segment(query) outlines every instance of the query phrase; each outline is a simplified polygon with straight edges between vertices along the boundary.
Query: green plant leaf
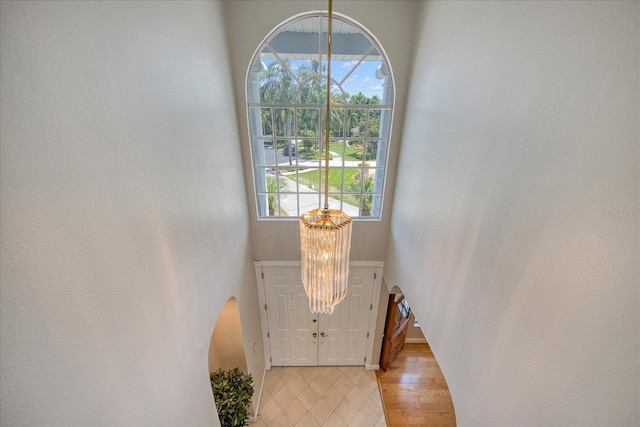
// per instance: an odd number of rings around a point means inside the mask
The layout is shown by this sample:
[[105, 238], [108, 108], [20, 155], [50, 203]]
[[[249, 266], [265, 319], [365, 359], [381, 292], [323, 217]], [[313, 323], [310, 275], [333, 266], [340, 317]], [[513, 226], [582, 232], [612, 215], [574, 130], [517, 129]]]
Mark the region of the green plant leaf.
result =
[[236, 427], [245, 426], [248, 419], [249, 406], [254, 392], [253, 385], [253, 380], [251, 374], [246, 374], [238, 368], [224, 371], [219, 369], [210, 374], [210, 379], [215, 402], [220, 422], [223, 427]]

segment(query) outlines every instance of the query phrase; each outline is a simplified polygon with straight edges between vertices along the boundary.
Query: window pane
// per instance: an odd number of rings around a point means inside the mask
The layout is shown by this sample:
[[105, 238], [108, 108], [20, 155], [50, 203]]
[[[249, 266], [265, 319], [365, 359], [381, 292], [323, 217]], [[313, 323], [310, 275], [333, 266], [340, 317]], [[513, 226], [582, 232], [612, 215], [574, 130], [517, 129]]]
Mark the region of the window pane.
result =
[[369, 112], [369, 117], [367, 125], [367, 132], [366, 136], [369, 138], [380, 138], [380, 119], [382, 110], [378, 109], [371, 109]]
[[373, 164], [374, 166], [377, 159], [377, 155], [378, 141], [367, 141], [363, 146], [363, 160], [365, 160], [367, 165]]
[[366, 217], [370, 217], [372, 213], [373, 203], [373, 196], [372, 194], [368, 194], [364, 193], [360, 198], [360, 209], [359, 216]]
[[361, 173], [361, 168], [344, 168], [344, 188], [343, 193], [357, 193], [361, 192], [361, 181], [359, 177]]
[[296, 103], [322, 106], [326, 105], [326, 82], [321, 76], [317, 74], [318, 63], [316, 60], [310, 68], [305, 68], [304, 64], [297, 64], [298, 79], [300, 79], [300, 83], [297, 95]]
[[267, 196], [268, 204], [268, 216], [280, 216], [279, 213], [279, 208], [278, 193], [267, 193], [266, 196]]
[[[356, 104], [363, 105], [377, 102], [371, 102], [371, 98], [376, 97], [378, 104], [383, 97], [383, 83], [376, 74], [377, 69], [382, 65], [382, 60], [366, 60], [359, 63], [355, 69], [351, 70], [352, 72], [343, 83], [346, 92], [351, 93], [351, 104]], [[380, 54], [375, 50], [369, 51], [367, 57], [374, 58]], [[363, 95], [359, 99], [357, 95]], [[353, 60], [350, 63], [355, 65]], [[366, 76], [369, 78], [362, 78]]]
[[352, 138], [357, 137], [363, 136], [365, 128], [365, 123], [367, 115], [367, 111], [363, 109], [347, 109], [347, 136]]
[[286, 137], [293, 136], [293, 132], [294, 120], [293, 110], [289, 108], [274, 108], [274, 117], [273, 117], [275, 128], [275, 132], [276, 136], [281, 137]]
[[254, 140], [254, 162], [256, 166], [270, 166], [272, 167], [276, 165], [276, 151], [274, 148], [274, 144], [273, 139], [267, 138], [262, 138]]
[[259, 111], [261, 121], [261, 125], [262, 135], [267, 136], [273, 136], [272, 117], [272, 108], [260, 108]]
[[300, 138], [315, 138], [320, 136], [320, 110], [316, 108], [298, 108], [296, 116], [297, 130], [296, 135]]
[[344, 109], [338, 108], [332, 108], [330, 116], [331, 120], [330, 127], [330, 137], [344, 137], [344, 130], [343, 126], [345, 122], [344, 117]]
[[376, 173], [377, 169], [364, 169], [363, 172], [362, 186], [363, 192], [369, 193], [374, 192], [374, 186], [376, 177]]
[[309, 170], [305, 171], [300, 171], [298, 174], [298, 180], [300, 185], [305, 187], [304, 191], [308, 191], [317, 190], [318, 186], [318, 172], [315, 170]]
[[[330, 166], [329, 171], [329, 192], [341, 192], [343, 184], [343, 168]], [[325, 191], [325, 176], [326, 174], [324, 168], [320, 172], [320, 190], [323, 194]], [[318, 172], [313, 170], [310, 174], [317, 176]]]

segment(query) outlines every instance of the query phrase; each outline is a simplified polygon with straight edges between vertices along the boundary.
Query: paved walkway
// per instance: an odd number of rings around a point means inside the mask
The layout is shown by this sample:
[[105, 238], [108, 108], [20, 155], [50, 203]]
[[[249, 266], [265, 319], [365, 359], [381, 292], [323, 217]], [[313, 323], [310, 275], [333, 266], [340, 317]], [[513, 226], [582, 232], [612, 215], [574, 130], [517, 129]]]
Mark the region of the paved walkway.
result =
[[[285, 176], [288, 175], [295, 175], [295, 171], [290, 173], [280, 174], [280, 179], [286, 183], [288, 191], [295, 193], [299, 191], [301, 193], [295, 194], [291, 194], [284, 196], [281, 193], [280, 200], [280, 207], [286, 212], [288, 216], [300, 216], [301, 214], [324, 206], [324, 195], [319, 199], [317, 191], [301, 184], [296, 189], [296, 181]], [[352, 217], [359, 216], [359, 207], [345, 203], [341, 204], [340, 200], [335, 198], [329, 197], [329, 205], [330, 209], [340, 209], [348, 215]], [[318, 160], [306, 160], [298, 159], [298, 165], [309, 169], [318, 170]], [[332, 153], [334, 159], [330, 159], [330, 166], [342, 166], [342, 158], [336, 153]], [[362, 162], [359, 161], [345, 161], [345, 166], [356, 167]], [[299, 200], [300, 214], [298, 212], [298, 208], [297, 197]], [[289, 166], [288, 162], [280, 164], [282, 166]], [[373, 162], [366, 162], [375, 167], [375, 161]], [[301, 194], [305, 192], [316, 193], [314, 194]], [[306, 169], [302, 169], [298, 172], [304, 172]]]

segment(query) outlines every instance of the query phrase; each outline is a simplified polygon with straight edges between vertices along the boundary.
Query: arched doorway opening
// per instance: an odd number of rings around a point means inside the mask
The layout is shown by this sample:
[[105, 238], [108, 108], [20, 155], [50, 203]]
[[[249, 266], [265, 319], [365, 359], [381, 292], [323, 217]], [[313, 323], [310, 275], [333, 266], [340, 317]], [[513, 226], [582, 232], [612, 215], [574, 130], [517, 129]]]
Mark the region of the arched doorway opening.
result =
[[[248, 370], [239, 307], [235, 297], [230, 297], [224, 305], [214, 326], [210, 341], [208, 359], [208, 364], [209, 374], [219, 369], [226, 371], [236, 368], [248, 375]], [[253, 405], [250, 403], [249, 412], [250, 418], [253, 413]]]
[[209, 372], [213, 372], [219, 368], [226, 370], [237, 367], [247, 374], [247, 366], [240, 314], [236, 297], [232, 297], [227, 300], [220, 313], [213, 330], [210, 342], [209, 351], [208, 364]]
[[[381, 370], [376, 373], [388, 424], [403, 424], [410, 421], [422, 424], [437, 419], [441, 425], [455, 426], [456, 422], [453, 404], [445, 378], [421, 330], [417, 332], [422, 339], [407, 339], [409, 328], [420, 329], [411, 313], [409, 304], [399, 286], [393, 286], [390, 291], [380, 364]], [[393, 404], [393, 415], [388, 414], [389, 404]]]

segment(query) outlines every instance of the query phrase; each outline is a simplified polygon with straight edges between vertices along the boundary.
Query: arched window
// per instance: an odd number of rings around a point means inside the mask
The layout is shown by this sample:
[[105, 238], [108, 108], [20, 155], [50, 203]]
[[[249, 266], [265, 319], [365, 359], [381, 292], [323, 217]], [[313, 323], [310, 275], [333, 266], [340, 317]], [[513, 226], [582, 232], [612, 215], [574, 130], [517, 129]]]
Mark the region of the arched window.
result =
[[[326, 77], [327, 12], [315, 12], [297, 16], [276, 27], [264, 40], [253, 57], [247, 80], [248, 116], [258, 215], [260, 219], [297, 219], [302, 213], [320, 207], [324, 191], [324, 161], [320, 162], [324, 153], [324, 118], [326, 106]], [[380, 219], [384, 192], [385, 173], [394, 96], [393, 82], [388, 61], [381, 47], [369, 32], [349, 18], [333, 13], [331, 80], [330, 149], [329, 195], [331, 208], [339, 208], [355, 219]]]

